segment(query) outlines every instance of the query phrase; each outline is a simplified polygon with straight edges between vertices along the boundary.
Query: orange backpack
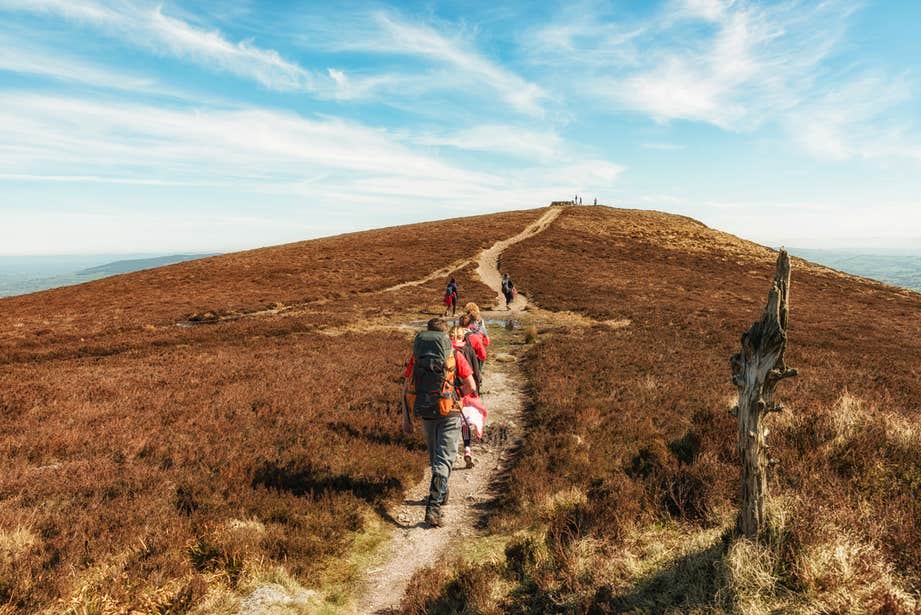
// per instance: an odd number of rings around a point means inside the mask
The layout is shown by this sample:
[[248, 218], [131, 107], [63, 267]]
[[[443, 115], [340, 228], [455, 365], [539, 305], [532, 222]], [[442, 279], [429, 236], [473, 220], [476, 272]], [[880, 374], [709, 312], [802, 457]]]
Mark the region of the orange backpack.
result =
[[423, 331], [416, 335], [413, 346], [414, 368], [407, 392], [407, 408], [411, 408], [415, 416], [432, 419], [445, 416], [458, 409], [459, 402], [455, 390], [456, 362], [453, 348], [446, 333], [433, 331]]

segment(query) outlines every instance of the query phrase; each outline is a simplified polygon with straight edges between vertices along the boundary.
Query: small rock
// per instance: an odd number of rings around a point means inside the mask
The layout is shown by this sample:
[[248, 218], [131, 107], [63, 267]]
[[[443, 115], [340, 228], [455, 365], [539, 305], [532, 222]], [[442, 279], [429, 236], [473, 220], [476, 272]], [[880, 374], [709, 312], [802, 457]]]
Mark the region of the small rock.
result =
[[498, 353], [493, 356], [494, 360], [501, 363], [505, 363], [516, 362], [517, 358], [509, 354], [505, 353]]
[[236, 615], [253, 615], [269, 613], [278, 608], [291, 607], [306, 607], [309, 601], [317, 592], [305, 589], [292, 593], [279, 584], [269, 584], [258, 588], [242, 600]]

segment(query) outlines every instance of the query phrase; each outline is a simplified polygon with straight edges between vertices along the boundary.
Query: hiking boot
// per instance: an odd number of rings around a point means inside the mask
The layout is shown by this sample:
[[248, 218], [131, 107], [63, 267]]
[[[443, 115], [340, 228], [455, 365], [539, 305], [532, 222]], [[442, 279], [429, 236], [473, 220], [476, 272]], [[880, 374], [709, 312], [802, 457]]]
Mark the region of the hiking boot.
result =
[[434, 528], [441, 527], [442, 523], [442, 515], [439, 506], [428, 506], [426, 510], [424, 522]]
[[435, 475], [431, 481], [430, 490], [428, 501], [430, 508], [436, 508], [443, 504], [447, 503], [449, 494], [448, 479], [445, 477]]

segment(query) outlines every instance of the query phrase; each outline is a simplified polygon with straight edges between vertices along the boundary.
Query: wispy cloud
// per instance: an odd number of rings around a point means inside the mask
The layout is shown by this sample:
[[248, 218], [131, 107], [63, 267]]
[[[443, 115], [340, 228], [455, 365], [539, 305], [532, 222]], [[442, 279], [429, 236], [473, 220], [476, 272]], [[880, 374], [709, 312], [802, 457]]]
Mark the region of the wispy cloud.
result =
[[260, 47], [248, 41], [233, 42], [216, 30], [205, 29], [164, 13], [162, 6], [113, 0], [108, 2], [97, 0], [0, 0], [0, 9], [53, 15], [101, 30], [130, 44], [144, 47], [156, 54], [186, 60], [213, 71], [227, 73], [255, 81], [269, 89], [279, 91], [302, 91], [329, 97], [336, 96], [336, 81], [326, 73], [309, 70], [281, 56], [277, 51]]
[[837, 0], [810, 5], [799, 2], [764, 4], [739, 0], [732, 2], [716, 0], [674, 0], [651, 16], [638, 21], [622, 23], [596, 11], [592, 5], [582, 5], [576, 14], [568, 13], [562, 22], [536, 30], [531, 54], [535, 62], [546, 62], [546, 47], [554, 47], [558, 58], [564, 58], [570, 75], [593, 94], [618, 109], [640, 111], [662, 122], [678, 119], [706, 122], [728, 130], [747, 131], [757, 128], [764, 120], [797, 104], [817, 79], [821, 65], [844, 33], [851, 8]]
[[443, 146], [466, 150], [500, 153], [510, 155], [518, 158], [549, 161], [554, 160], [564, 160], [569, 158], [563, 140], [555, 131], [536, 131], [525, 127], [499, 124], [486, 124], [449, 132], [433, 133], [424, 133], [415, 138], [416, 142], [422, 145]]
[[880, 75], [865, 75], [857, 79], [829, 88], [820, 95], [798, 107], [785, 120], [789, 132], [800, 146], [819, 157], [840, 160], [859, 158], [910, 158], [921, 162], [921, 135], [915, 125], [894, 121], [889, 117], [892, 111], [911, 102], [915, 93], [905, 76], [887, 77]]
[[[786, 127], [790, 141], [817, 156], [836, 159], [886, 157], [919, 158], [918, 129], [911, 121], [892, 122], [893, 110], [913, 98], [904, 75], [889, 76], [854, 63], [836, 64], [853, 16], [862, 4], [835, 0], [812, 2], [798, 0], [764, 3], [745, 0], [669, 0], [663, 7], [642, 18], [622, 18], [607, 7], [588, 2], [568, 6], [554, 22], [533, 29], [523, 40], [531, 62], [550, 70], [570, 88], [589, 92], [613, 113], [632, 111], [642, 113], [659, 123], [683, 120], [708, 124], [736, 133], [751, 133], [770, 123]], [[647, 143], [644, 148], [666, 149]]]
[[[561, 164], [541, 160], [539, 164], [493, 173], [453, 164], [419, 146], [430, 137], [390, 132], [331, 117], [309, 119], [295, 114], [256, 108], [159, 108], [133, 103], [54, 97], [17, 92], [0, 93], [0, 181], [103, 183], [157, 185], [206, 185], [226, 190], [308, 195], [320, 202], [329, 198], [378, 203], [456, 203], [472, 207], [516, 205], [553, 200], [560, 193], [582, 188], [611, 189], [623, 167], [603, 160], [570, 158]], [[470, 148], [502, 147], [482, 140], [484, 131], [475, 129], [465, 136], [459, 133], [440, 141]]]
[[[388, 94], [398, 94], [407, 87], [412, 95], [427, 90], [463, 91], [465, 95], [480, 94], [488, 98], [497, 96], [502, 103], [520, 113], [534, 117], [544, 117], [544, 103], [549, 97], [543, 87], [523, 77], [477, 49], [475, 38], [467, 33], [457, 24], [449, 24], [453, 31], [449, 35], [446, 28], [427, 22], [408, 19], [392, 11], [338, 13], [335, 19], [321, 18], [298, 23], [304, 31], [296, 35], [302, 46], [314, 50], [371, 54], [378, 57], [401, 56], [410, 58], [435, 69], [429, 73], [419, 69], [412, 75], [385, 75], [370, 79], [370, 85], [375, 89], [386, 90]], [[349, 76], [348, 81], [363, 81]]]
[[844, 33], [848, 11], [840, 3], [832, 1], [813, 6], [796, 3], [765, 5], [743, 2], [728, 3], [698, 0], [675, 3], [678, 7], [659, 26], [656, 37], [666, 33], [679, 40], [684, 40], [681, 34], [701, 20], [711, 24], [712, 34], [693, 38], [679, 47], [653, 48], [648, 55], [649, 63], [629, 71], [603, 92], [608, 98], [626, 108], [647, 112], [659, 120], [684, 119], [707, 122], [725, 129], [747, 131], [758, 127], [768, 118], [798, 104], [809, 92], [819, 75], [820, 66]]
[[543, 116], [541, 101], [547, 96], [541, 87], [508, 70], [474, 50], [468, 41], [458, 38], [450, 38], [431, 27], [408, 22], [386, 13], [378, 13], [375, 19], [386, 35], [386, 43], [377, 49], [394, 52], [421, 56], [446, 65], [470, 75], [497, 92], [506, 102], [519, 111], [534, 116]]

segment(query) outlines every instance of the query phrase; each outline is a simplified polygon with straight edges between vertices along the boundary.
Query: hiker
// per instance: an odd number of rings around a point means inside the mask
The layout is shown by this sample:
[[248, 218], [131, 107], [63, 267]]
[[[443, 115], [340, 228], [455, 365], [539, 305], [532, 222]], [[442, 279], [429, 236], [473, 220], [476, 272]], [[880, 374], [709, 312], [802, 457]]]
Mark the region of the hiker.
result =
[[462, 352], [456, 352], [448, 335], [446, 322], [440, 318], [433, 318], [427, 322], [427, 330], [417, 333], [413, 343], [413, 354], [403, 375], [403, 432], [409, 434], [414, 430], [410, 411], [422, 420], [423, 434], [428, 452], [431, 469], [430, 489], [426, 507], [425, 522], [432, 527], [439, 527], [442, 523], [441, 507], [448, 500], [448, 481], [458, 449], [458, 441], [461, 430], [461, 416], [460, 395], [466, 397], [476, 391], [472, 368]]
[[594, 200], [593, 205], [597, 206], [598, 202], [597, 197], [595, 197]]
[[579, 198], [579, 204], [580, 206], [583, 205], [583, 201], [581, 195]]
[[[465, 342], [469, 345], [473, 352], [473, 358], [476, 359], [478, 366], [481, 370], [484, 362], [487, 356], [487, 350], [483, 335], [470, 329], [473, 322], [473, 317], [469, 314], [463, 314], [458, 320], [458, 326], [463, 329]], [[478, 389], [480, 388], [481, 380], [477, 374], [474, 375], [477, 382]]]
[[476, 304], [471, 302], [465, 305], [464, 310], [471, 320], [471, 321], [468, 327], [472, 333], [475, 333], [481, 335], [483, 339], [483, 345], [488, 348], [489, 344], [489, 338], [485, 322], [481, 317], [479, 308]]
[[501, 289], [506, 301], [507, 310], [511, 310], [510, 305], [517, 293], [513, 283], [508, 273], [505, 273], [503, 277]]
[[[477, 436], [482, 438], [482, 429], [483, 417], [486, 412], [481, 400], [480, 395], [482, 384], [481, 367], [482, 363], [479, 355], [470, 342], [471, 335], [465, 325], [460, 325], [452, 328], [450, 334], [452, 345], [456, 353], [463, 356], [472, 368], [475, 390], [467, 395], [458, 390], [458, 396], [461, 401], [461, 434], [463, 442], [465, 467], [469, 469], [474, 467], [471, 445], [471, 429], [476, 429]], [[461, 320], [467, 320], [468, 316], [462, 315]], [[480, 343], [484, 359], [485, 351]], [[475, 338], [479, 338], [478, 334], [473, 336]]]
[[445, 308], [444, 317], [448, 317], [448, 312], [451, 311], [452, 316], [456, 315], [456, 309], [458, 298], [458, 290], [455, 278], [452, 277], [449, 282], [446, 288], [444, 299]]

